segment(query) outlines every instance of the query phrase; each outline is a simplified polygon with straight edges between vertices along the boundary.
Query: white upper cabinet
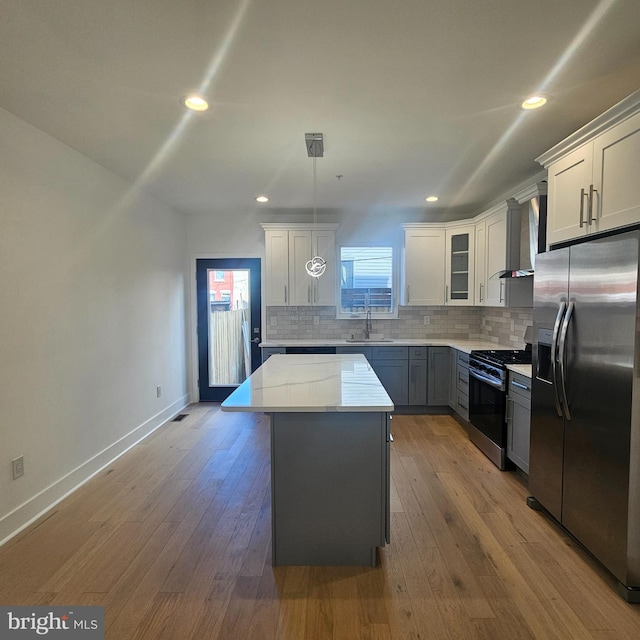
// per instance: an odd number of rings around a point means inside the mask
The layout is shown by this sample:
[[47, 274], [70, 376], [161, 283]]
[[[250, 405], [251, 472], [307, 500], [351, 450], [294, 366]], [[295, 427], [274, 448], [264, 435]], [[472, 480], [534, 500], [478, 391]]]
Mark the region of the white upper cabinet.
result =
[[445, 295], [445, 232], [444, 228], [425, 225], [415, 225], [405, 224], [404, 229], [404, 271], [403, 304], [420, 306], [437, 305], [443, 305]]
[[578, 238], [593, 233], [605, 231], [640, 222], [640, 104], [640, 91], [637, 91], [546, 153], [537, 159], [548, 171], [548, 184], [547, 241], [548, 245]]
[[465, 226], [446, 228], [446, 236], [445, 272], [446, 276], [445, 287], [445, 305], [474, 305], [474, 279], [475, 259], [474, 255], [475, 241], [475, 224]]
[[499, 277], [503, 271], [518, 268], [519, 256], [521, 206], [514, 200], [508, 200], [476, 218], [476, 271], [475, 304], [481, 306], [503, 307], [509, 305], [509, 280]]
[[[509, 267], [508, 234], [508, 211], [503, 211], [486, 218], [485, 271], [485, 288], [486, 293], [485, 306], [507, 306], [506, 291], [506, 279], [498, 277], [500, 273]], [[520, 211], [518, 206], [518, 216]]]
[[294, 306], [312, 305], [312, 282], [313, 278], [306, 273], [306, 264], [313, 256], [312, 249], [311, 230], [292, 229], [288, 232], [289, 236], [289, 286], [290, 290], [289, 305]]
[[312, 243], [313, 255], [322, 257], [326, 262], [326, 269], [323, 275], [319, 278], [312, 278], [312, 303], [316, 305], [328, 306], [332, 306], [336, 304], [336, 266], [335, 243], [335, 231], [332, 229], [320, 229], [312, 231]]
[[289, 252], [288, 229], [265, 229], [265, 241], [266, 263], [265, 275], [266, 293], [265, 298], [267, 306], [285, 306], [289, 304]]
[[590, 225], [587, 221], [587, 216], [592, 216], [589, 198], [589, 188], [592, 183], [592, 145], [586, 145], [575, 150], [548, 168], [548, 181], [549, 187], [547, 221], [547, 240], [549, 244], [583, 236], [587, 234]]
[[[267, 306], [288, 306], [335, 305], [335, 225], [288, 225], [265, 223], [261, 225], [265, 228], [266, 286], [265, 300]], [[326, 271], [318, 279], [308, 275], [305, 264], [317, 254], [326, 260]]]
[[476, 223], [475, 228], [475, 285], [474, 300], [476, 305], [484, 305], [486, 300], [487, 291], [486, 258], [486, 223], [484, 220]]
[[597, 137], [594, 141], [593, 166], [594, 184], [600, 195], [597, 199], [597, 216], [598, 231], [607, 230], [640, 222], [640, 112], [610, 130]]

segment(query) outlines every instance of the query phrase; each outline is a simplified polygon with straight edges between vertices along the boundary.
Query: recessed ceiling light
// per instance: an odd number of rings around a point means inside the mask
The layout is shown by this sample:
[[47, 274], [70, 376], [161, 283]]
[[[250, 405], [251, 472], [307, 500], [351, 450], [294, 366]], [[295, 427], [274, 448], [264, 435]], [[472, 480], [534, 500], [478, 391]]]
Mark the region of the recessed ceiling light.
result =
[[428, 202], [434, 202], [438, 201], [439, 198], [436, 196], [430, 196], [426, 198], [427, 203]]
[[193, 111], [201, 112], [208, 110], [209, 106], [206, 100], [200, 96], [196, 95], [190, 95], [182, 98], [180, 102], [185, 107]]
[[260, 203], [265, 203], [269, 201], [269, 198], [263, 195], [256, 197], [255, 200]]
[[536, 95], [528, 98], [521, 104], [521, 108], [527, 110], [536, 109], [541, 107], [547, 103], [548, 98], [544, 96], [540, 95]]

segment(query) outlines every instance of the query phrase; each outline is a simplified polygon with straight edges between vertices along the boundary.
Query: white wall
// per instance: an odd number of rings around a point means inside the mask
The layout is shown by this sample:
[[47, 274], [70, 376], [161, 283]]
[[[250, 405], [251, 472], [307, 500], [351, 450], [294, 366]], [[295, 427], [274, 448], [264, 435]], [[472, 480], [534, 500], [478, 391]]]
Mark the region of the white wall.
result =
[[[0, 532], [0, 542], [161, 423], [184, 407], [187, 393], [186, 377], [185, 268], [187, 264], [186, 223], [183, 215], [134, 188], [110, 172], [0, 108]], [[11, 459], [24, 455], [25, 476], [12, 481]], [[156, 398], [156, 385], [162, 385], [162, 397]]]

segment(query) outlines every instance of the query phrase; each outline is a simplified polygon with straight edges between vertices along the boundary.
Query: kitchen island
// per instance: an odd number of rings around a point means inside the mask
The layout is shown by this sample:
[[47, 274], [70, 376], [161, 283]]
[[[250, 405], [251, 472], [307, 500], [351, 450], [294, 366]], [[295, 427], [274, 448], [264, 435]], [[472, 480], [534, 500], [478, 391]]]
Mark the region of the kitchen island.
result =
[[222, 404], [222, 411], [266, 412], [270, 415], [271, 443], [272, 539], [272, 565], [376, 565], [376, 548], [389, 543], [390, 443], [390, 413], [395, 407], [364, 356], [356, 354], [340, 355], [276, 355], [271, 357], [231, 394]]

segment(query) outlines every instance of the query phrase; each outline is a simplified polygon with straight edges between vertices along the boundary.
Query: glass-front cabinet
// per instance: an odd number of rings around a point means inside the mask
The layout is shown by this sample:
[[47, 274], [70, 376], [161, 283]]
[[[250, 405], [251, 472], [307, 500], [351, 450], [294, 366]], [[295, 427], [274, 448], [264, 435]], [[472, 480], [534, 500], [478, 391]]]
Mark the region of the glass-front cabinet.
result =
[[447, 228], [446, 235], [446, 260], [445, 305], [468, 305], [473, 304], [474, 270], [475, 262], [474, 255], [475, 225]]

